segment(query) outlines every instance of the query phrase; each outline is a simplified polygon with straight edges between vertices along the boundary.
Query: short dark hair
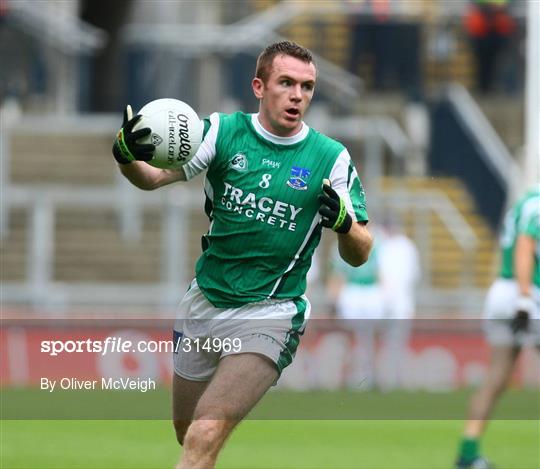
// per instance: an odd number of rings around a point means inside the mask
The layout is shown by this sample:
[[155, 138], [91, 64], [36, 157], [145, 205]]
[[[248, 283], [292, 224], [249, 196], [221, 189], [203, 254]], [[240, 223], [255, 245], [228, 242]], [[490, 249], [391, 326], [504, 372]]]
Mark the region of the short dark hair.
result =
[[293, 42], [287, 41], [281, 41], [267, 46], [259, 56], [257, 60], [255, 75], [258, 78], [264, 81], [268, 78], [274, 58], [279, 55], [284, 55], [291, 56], [307, 63], [314, 63], [313, 55], [308, 49]]

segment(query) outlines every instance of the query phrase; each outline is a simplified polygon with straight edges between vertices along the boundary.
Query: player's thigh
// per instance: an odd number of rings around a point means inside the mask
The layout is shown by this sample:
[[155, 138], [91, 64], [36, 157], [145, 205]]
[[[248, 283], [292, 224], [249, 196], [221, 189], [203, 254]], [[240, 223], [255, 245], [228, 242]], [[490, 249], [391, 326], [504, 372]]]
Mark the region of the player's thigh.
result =
[[490, 359], [487, 376], [486, 377], [486, 385], [497, 387], [503, 386], [509, 378], [515, 365], [516, 361], [521, 349], [519, 346], [507, 345], [497, 345], [490, 348]]
[[191, 422], [198, 401], [208, 385], [208, 381], [194, 381], [183, 378], [174, 373], [173, 378], [172, 389], [173, 403], [172, 401], [173, 413], [173, 420], [176, 422]]
[[243, 419], [257, 403], [265, 393], [276, 381], [278, 377], [278, 372], [276, 366], [268, 357], [253, 353], [240, 353], [242, 354], [229, 355], [222, 358], [212, 379], [197, 404], [194, 415], [194, 419], [225, 420], [235, 423]]

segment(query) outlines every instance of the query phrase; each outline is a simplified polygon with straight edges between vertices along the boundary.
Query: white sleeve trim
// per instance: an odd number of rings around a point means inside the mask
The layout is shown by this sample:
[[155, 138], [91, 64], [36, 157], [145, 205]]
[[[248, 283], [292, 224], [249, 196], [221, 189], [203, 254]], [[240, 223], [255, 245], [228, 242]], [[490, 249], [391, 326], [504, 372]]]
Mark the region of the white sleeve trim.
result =
[[539, 207], [540, 197], [533, 197], [525, 202], [522, 208], [522, 212], [519, 223], [518, 230], [520, 232], [524, 231], [529, 223], [540, 216], [540, 211]]
[[216, 153], [216, 144], [219, 128], [219, 113], [214, 113], [210, 115], [210, 127], [197, 152], [193, 158], [189, 162], [182, 166], [184, 170], [187, 180], [191, 179], [205, 170], [206, 170], [215, 157]]
[[351, 163], [351, 158], [346, 148], [338, 156], [330, 173], [330, 179], [332, 188], [338, 193], [338, 195], [344, 199], [347, 211], [355, 223], [357, 220], [356, 216], [350, 196], [349, 190], [352, 185], [353, 180], [358, 177], [355, 169], [351, 175], [351, 180], [348, 188], [347, 182], [349, 167]]

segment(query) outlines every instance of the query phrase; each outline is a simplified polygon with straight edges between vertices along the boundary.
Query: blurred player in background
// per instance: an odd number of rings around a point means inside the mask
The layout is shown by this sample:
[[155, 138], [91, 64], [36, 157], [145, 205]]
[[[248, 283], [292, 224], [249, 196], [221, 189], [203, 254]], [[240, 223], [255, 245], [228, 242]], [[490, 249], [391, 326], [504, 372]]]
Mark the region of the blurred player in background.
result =
[[[353, 387], [364, 389], [378, 388], [387, 391], [403, 385], [403, 366], [416, 306], [416, 289], [420, 276], [420, 263], [418, 251], [414, 242], [404, 234], [400, 224], [395, 216], [387, 216], [382, 228], [372, 230], [375, 235], [374, 245], [368, 261], [360, 267], [356, 268], [346, 264], [336, 255], [333, 261], [333, 272], [329, 284], [329, 294], [335, 300], [337, 317], [346, 320], [345, 324], [355, 332], [355, 347], [351, 359], [353, 370], [348, 384]], [[376, 336], [380, 336], [382, 343], [382, 354], [380, 360], [376, 360]], [[377, 373], [376, 362], [382, 365]]]
[[379, 243], [376, 231], [372, 229], [374, 240], [373, 247], [367, 262], [358, 268], [344, 262], [335, 247], [331, 268], [332, 272], [328, 281], [328, 292], [330, 299], [335, 306], [335, 313], [346, 329], [352, 331], [354, 338], [354, 344], [349, 357], [349, 371], [346, 384], [349, 388], [365, 390], [371, 389], [376, 385], [375, 348], [376, 335], [382, 328], [382, 322], [384, 315], [384, 301], [379, 280], [379, 272], [378, 259]]
[[499, 278], [494, 282], [488, 292], [485, 307], [485, 334], [491, 350], [490, 363], [484, 383], [472, 398], [469, 411], [469, 419], [466, 423], [456, 466], [458, 468], [487, 468], [492, 467], [487, 460], [480, 455], [479, 442], [495, 404], [506, 388], [517, 359], [523, 346], [531, 342], [540, 348], [540, 269], [539, 265], [540, 251], [540, 184], [515, 204], [505, 217], [500, 243], [502, 252], [502, 264]]
[[383, 222], [383, 229], [381, 245], [379, 256], [379, 275], [384, 301], [386, 325], [384, 355], [382, 362], [383, 366], [383, 375], [381, 379], [381, 387], [385, 390], [392, 390], [404, 384], [403, 366], [416, 308], [416, 292], [421, 276], [420, 256], [415, 243], [405, 234], [403, 224], [396, 214], [387, 214]]
[[[204, 139], [195, 157], [180, 170], [159, 170], [145, 163], [152, 156], [153, 146], [136, 142], [151, 129], [132, 131], [139, 117], [130, 118], [128, 107], [120, 136], [125, 142], [115, 142], [113, 152], [123, 175], [139, 188], [154, 189], [174, 182], [188, 180], [207, 169], [205, 184], [206, 211], [211, 221], [209, 231], [203, 238], [203, 252], [196, 265], [196, 277], [180, 304], [174, 331], [177, 343], [191, 343], [190, 351], [180, 347], [174, 358], [173, 399], [173, 417], [178, 441], [185, 447], [179, 468], [212, 468], [228, 435], [278, 379], [283, 369], [291, 363], [310, 312], [309, 303], [305, 297], [306, 275], [324, 226], [337, 232], [340, 255], [351, 265], [360, 265], [366, 261], [371, 247], [371, 237], [365, 225], [368, 220], [362, 186], [345, 146], [308, 127], [302, 120], [313, 96], [317, 73], [311, 52], [291, 42], [280, 42], [267, 47], [258, 58], [252, 89], [259, 102], [259, 112], [255, 114], [236, 113], [229, 115], [215, 113], [205, 120]], [[198, 339], [241, 339], [241, 350], [196, 351], [193, 340]], [[127, 146], [138, 161], [132, 162], [120, 150]]]

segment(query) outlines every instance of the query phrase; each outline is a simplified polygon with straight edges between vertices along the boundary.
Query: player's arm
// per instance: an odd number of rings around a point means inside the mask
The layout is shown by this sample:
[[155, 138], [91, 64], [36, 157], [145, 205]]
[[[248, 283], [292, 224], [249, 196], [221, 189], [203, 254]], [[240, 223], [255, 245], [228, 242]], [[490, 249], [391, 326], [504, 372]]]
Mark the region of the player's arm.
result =
[[365, 222], [355, 222], [347, 211], [345, 202], [331, 186], [329, 180], [325, 179], [323, 182], [323, 192], [319, 197], [321, 204], [319, 212], [322, 217], [322, 225], [335, 231], [338, 235], [338, 251], [343, 260], [351, 265], [356, 267], [361, 265], [367, 261], [372, 245], [372, 238], [366, 226]]
[[186, 181], [186, 176], [184, 170], [180, 169], [176, 170], [155, 168], [147, 163], [152, 157], [155, 146], [151, 144], [144, 144], [138, 143], [138, 140], [150, 133], [151, 129], [147, 128], [139, 129], [135, 131], [133, 129], [135, 125], [141, 117], [140, 115], [134, 116], [131, 108], [128, 104], [124, 112], [124, 117], [122, 127], [119, 131], [115, 140], [112, 151], [114, 157], [117, 162], [121, 172], [132, 184], [141, 189], [146, 190], [153, 190], [168, 184], [179, 181]]
[[181, 168], [176, 170], [168, 169], [161, 169], [153, 167], [141, 161], [136, 161], [125, 164], [119, 164], [120, 172], [134, 185], [143, 190], [153, 190], [166, 185], [169, 184], [180, 181], [186, 181], [186, 177], [183, 169]]
[[348, 233], [342, 234], [338, 233], [338, 249], [341, 257], [349, 264], [356, 267], [364, 264], [367, 260], [372, 247], [373, 242], [372, 237], [367, 228], [365, 222], [353, 222], [350, 230]]
[[531, 287], [533, 275], [535, 251], [535, 240], [530, 236], [523, 234], [518, 236], [516, 243], [514, 259], [514, 268], [516, 280], [518, 285], [519, 293], [521, 296], [530, 297], [531, 293]]

